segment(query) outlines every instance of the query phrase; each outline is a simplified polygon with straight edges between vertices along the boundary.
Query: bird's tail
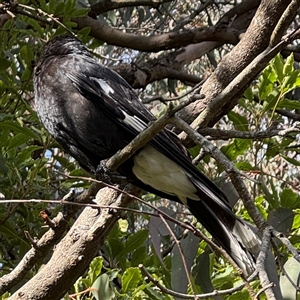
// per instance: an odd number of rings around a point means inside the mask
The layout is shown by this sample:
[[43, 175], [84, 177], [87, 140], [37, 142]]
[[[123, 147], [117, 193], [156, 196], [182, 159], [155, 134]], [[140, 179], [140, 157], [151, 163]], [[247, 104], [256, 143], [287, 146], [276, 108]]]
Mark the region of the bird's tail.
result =
[[230, 210], [218, 205], [211, 201], [187, 199], [187, 204], [191, 212], [198, 220], [207, 229], [217, 242], [230, 256], [241, 269], [246, 276], [250, 276], [255, 270], [255, 259], [259, 253], [260, 245], [260, 240], [257, 236], [246, 223], [236, 217]]

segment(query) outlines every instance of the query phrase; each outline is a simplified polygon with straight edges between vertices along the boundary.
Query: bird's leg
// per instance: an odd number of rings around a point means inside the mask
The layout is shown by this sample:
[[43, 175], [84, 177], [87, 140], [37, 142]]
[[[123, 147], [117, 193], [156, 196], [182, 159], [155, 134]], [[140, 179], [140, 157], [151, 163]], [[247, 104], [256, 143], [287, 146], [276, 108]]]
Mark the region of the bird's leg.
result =
[[123, 184], [126, 180], [126, 178], [122, 176], [117, 172], [115, 171], [111, 171], [106, 165], [107, 160], [102, 160], [98, 165], [96, 171], [95, 170], [96, 179], [112, 185], [115, 184]]

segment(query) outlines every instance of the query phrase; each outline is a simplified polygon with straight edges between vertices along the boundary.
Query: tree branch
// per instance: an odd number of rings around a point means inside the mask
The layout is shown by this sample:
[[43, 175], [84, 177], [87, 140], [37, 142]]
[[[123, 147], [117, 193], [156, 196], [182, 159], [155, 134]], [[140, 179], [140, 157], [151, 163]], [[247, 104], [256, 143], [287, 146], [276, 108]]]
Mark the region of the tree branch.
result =
[[172, 118], [172, 123], [177, 127], [186, 132], [193, 141], [197, 144], [204, 148], [205, 151], [211, 154], [220, 164], [229, 175], [233, 183], [249, 214], [259, 229], [262, 229], [266, 227], [266, 223], [259, 211], [255, 205], [252, 198], [247, 189], [244, 183], [240, 172], [227, 158], [218, 148], [210, 143], [207, 139], [202, 136], [192, 128], [185, 122], [176, 116]]
[[205, 41], [216, 41], [224, 43], [236, 44], [239, 40], [239, 32], [234, 28], [218, 28], [214, 26], [196, 29], [186, 29], [182, 31], [165, 33], [158, 35], [153, 35], [149, 36], [143, 35], [139, 35], [132, 33], [126, 33], [118, 29], [115, 29], [111, 27], [105, 22], [101, 20], [96, 20], [87, 16], [88, 17], [77, 18], [73, 18], [73, 21], [77, 23], [77, 29], [79, 30], [87, 27], [91, 27], [90, 35], [101, 41], [104, 41], [109, 44], [147, 52], [156, 52], [173, 48], [178, 48], [186, 46], [192, 43], [197, 43]]
[[148, 6], [153, 8], [157, 8], [161, 5], [165, 3], [171, 2], [173, 0], [137, 0], [139, 1], [133, 0], [121, 0], [116, 1], [108, 0], [102, 0], [97, 2], [91, 6], [91, 10], [90, 14], [93, 14], [98, 15], [111, 10], [127, 7], [144, 6]]
[[[193, 299], [196, 297], [193, 295], [189, 295], [176, 292], [167, 288], [160, 284], [158, 280], [154, 278], [142, 264], [140, 264], [139, 267], [142, 271], [145, 276], [156, 286], [161, 290], [161, 292], [168, 294], [177, 298], [184, 299]], [[229, 295], [244, 288], [244, 283], [233, 288], [224, 290], [216, 290], [210, 293], [200, 294], [196, 295], [197, 299], [201, 299], [214, 298], [219, 295]]]
[[[51, 258], [45, 266], [29, 281], [24, 285], [8, 299], [13, 300], [31, 299], [40, 300], [60, 299], [68, 290], [70, 286], [75, 282], [79, 275], [85, 271], [91, 261], [97, 253], [99, 248], [103, 243], [107, 235], [118, 219], [120, 213], [106, 209], [102, 209], [86, 207], [67, 234], [56, 246], [55, 250]], [[103, 188], [97, 193], [96, 200], [97, 204], [102, 205], [109, 205], [113, 204], [117, 206], [126, 207], [132, 201], [130, 197], [121, 195], [115, 190], [108, 188]]]
[[[267, 64], [272, 57], [260, 62], [256, 59], [261, 53], [268, 54], [267, 48], [272, 34], [275, 27], [282, 15], [288, 5], [286, 1], [282, 0], [274, 2], [263, 0], [260, 5], [251, 23], [239, 44], [234, 47], [232, 51], [227, 54], [222, 60], [213, 74], [211, 75], [203, 86], [202, 92], [206, 96], [205, 100], [187, 107], [179, 116], [190, 116], [187, 120], [189, 124], [194, 120], [193, 127], [204, 126], [211, 126], [224, 115], [228, 113], [235, 105], [247, 86]], [[222, 98], [227, 97], [219, 104], [215, 98], [220, 100], [221, 96], [217, 98], [222, 92]], [[228, 85], [232, 83], [235, 80], [235, 86], [231, 86], [234, 90], [228, 89]], [[273, 56], [285, 47], [279, 47]], [[254, 60], [261, 65], [257, 66], [252, 63]], [[242, 76], [237, 80], [238, 75], [244, 72]], [[227, 88], [228, 95], [223, 92]], [[247, 72], [243, 71], [247, 67]], [[291, 40], [284, 45], [286, 46]], [[194, 119], [198, 116], [197, 120]]]
[[[226, 111], [225, 106], [234, 98], [238, 99], [242, 89], [242, 92], [254, 78], [268, 63], [272, 58], [294, 39], [299, 38], [300, 30], [297, 30], [288, 35], [287, 37], [273, 48], [268, 48], [256, 57], [249, 64], [216, 96], [208, 103], [206, 103], [205, 109], [199, 115], [191, 124], [192, 127], [198, 129], [201, 127], [209, 125], [214, 118], [218, 115], [220, 116]], [[184, 133], [180, 135], [181, 139], [187, 143], [188, 136]], [[206, 102], [208, 97], [209, 99], [211, 95], [206, 95], [205, 102]], [[203, 86], [203, 94], [204, 92], [204, 86], [207, 86], [207, 80]], [[230, 102], [230, 107], [232, 104]]]
[[265, 267], [265, 265], [269, 248], [271, 237], [272, 228], [268, 226], [267, 227], [263, 229], [263, 234], [262, 239], [261, 250], [257, 258], [256, 266], [262, 287], [262, 290], [257, 293], [257, 299], [259, 299], [258, 297], [261, 292], [265, 292], [268, 300], [276, 300], [276, 298], [272, 288], [275, 285], [270, 282], [270, 281], [267, 273]]
[[[73, 217], [80, 207], [73, 206], [69, 206], [65, 208], [64, 214], [60, 213], [53, 219], [54, 225], [55, 223], [55, 228], [48, 230], [35, 244], [24, 256], [17, 266], [8, 274], [5, 275], [0, 278], [0, 295], [4, 293], [9, 290], [23, 280], [26, 275], [31, 268], [35, 265], [40, 258], [45, 257], [47, 253], [51, 250], [54, 245], [57, 244], [65, 233], [69, 226], [68, 221]], [[101, 185], [95, 183], [91, 185], [89, 189], [86, 190], [74, 199], [75, 202], [85, 203], [90, 201], [91, 197], [95, 196]]]
[[225, 140], [233, 138], [238, 138], [258, 140], [269, 138], [275, 136], [285, 136], [289, 135], [293, 133], [299, 133], [300, 129], [296, 127], [287, 128], [285, 129], [281, 128], [277, 128], [278, 124], [276, 123], [270, 127], [265, 130], [256, 132], [254, 131], [248, 131], [230, 130], [226, 130], [211, 128], [210, 127], [202, 128], [199, 131], [200, 134], [214, 138]]
[[[199, 99], [192, 96], [188, 100], [181, 103], [175, 107], [170, 107], [164, 115], [153, 123], [143, 131], [136, 136], [126, 147], [119, 151], [106, 162], [106, 166], [110, 171], [114, 171], [123, 163], [129, 158], [138, 150], [145, 145], [152, 139], [170, 122], [170, 118], [174, 116], [174, 114], [192, 102]], [[197, 86], [197, 90], [201, 90], [201, 86]]]

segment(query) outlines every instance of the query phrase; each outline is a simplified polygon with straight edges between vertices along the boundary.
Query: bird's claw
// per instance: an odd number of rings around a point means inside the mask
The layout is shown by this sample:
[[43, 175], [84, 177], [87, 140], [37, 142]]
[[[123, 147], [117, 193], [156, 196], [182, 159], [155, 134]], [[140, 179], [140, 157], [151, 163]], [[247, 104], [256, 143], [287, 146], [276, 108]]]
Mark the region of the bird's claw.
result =
[[96, 179], [102, 181], [111, 185], [118, 183], [124, 182], [124, 177], [122, 176], [117, 172], [112, 172], [106, 165], [106, 160], [102, 160], [97, 167], [96, 172], [95, 170]]

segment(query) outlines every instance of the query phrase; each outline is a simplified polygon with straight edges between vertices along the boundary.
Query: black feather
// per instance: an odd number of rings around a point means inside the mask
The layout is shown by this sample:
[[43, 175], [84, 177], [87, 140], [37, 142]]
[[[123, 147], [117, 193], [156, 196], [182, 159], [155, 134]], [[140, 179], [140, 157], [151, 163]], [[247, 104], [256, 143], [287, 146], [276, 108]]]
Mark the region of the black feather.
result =
[[[99, 64], [89, 53], [79, 40], [69, 36], [60, 36], [47, 43], [36, 66], [34, 79], [35, 95], [35, 103], [38, 114], [45, 127], [62, 146], [68, 152], [77, 160], [82, 167], [91, 173], [95, 173], [100, 161], [108, 158], [124, 147], [155, 118], [139, 100], [134, 91], [123, 78], [113, 71]], [[254, 271], [254, 262], [253, 258], [258, 250], [260, 241], [247, 225], [234, 215], [223, 192], [209, 179], [194, 166], [175, 136], [166, 130], [162, 130], [152, 141], [117, 169], [134, 184], [144, 189], [175, 201], [180, 201], [187, 205], [195, 216], [244, 271], [247, 276]], [[145, 162], [151, 166], [146, 168], [142, 166]], [[150, 161], [153, 160], [153, 169]]]

